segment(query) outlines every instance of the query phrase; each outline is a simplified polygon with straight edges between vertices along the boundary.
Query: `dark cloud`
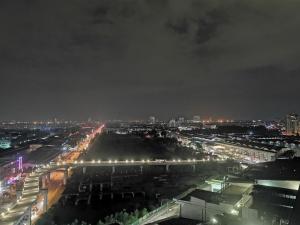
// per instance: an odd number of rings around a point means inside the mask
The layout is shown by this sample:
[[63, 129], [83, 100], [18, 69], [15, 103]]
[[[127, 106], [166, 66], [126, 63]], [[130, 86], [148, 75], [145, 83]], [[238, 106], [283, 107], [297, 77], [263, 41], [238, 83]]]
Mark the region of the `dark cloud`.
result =
[[4, 108], [0, 113], [1, 119], [28, 119], [54, 117], [86, 118], [90, 116], [103, 119], [117, 117], [123, 118], [144, 117], [153, 114], [158, 116], [199, 114], [245, 118], [274, 117], [280, 116], [290, 111], [300, 111], [300, 107], [296, 103], [300, 95], [297, 90], [299, 81], [300, 33], [299, 1], [293, 0], [282, 1], [276, 0], [230, 0], [226, 1], [216, 0], [62, 0], [19, 1], [3, 0], [0, 4], [0, 72], [1, 80], [0, 99]]

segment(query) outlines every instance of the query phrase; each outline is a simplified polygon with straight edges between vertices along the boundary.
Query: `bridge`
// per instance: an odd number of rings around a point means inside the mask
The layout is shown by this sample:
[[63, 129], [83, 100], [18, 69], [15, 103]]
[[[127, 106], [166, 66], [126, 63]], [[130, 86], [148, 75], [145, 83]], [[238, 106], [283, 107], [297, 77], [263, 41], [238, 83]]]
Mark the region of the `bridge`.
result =
[[[175, 166], [190, 165], [194, 172], [197, 164], [205, 163], [205, 160], [190, 159], [186, 160], [175, 159], [173, 160], [126, 160], [122, 161], [114, 160], [103, 161], [99, 160], [84, 161], [84, 160], [69, 162], [62, 161], [60, 162], [38, 165], [36, 169], [25, 178], [23, 189], [20, 193], [17, 193], [17, 200], [6, 212], [2, 212], [0, 218], [0, 224], [7, 225], [16, 225], [31, 224], [31, 208], [37, 201], [38, 196], [42, 193], [43, 199], [43, 209], [45, 213], [47, 210], [48, 201], [47, 197], [48, 195], [46, 185], [46, 180], [49, 179], [50, 181], [50, 173], [54, 171], [61, 170], [64, 172], [63, 184], [66, 185], [68, 176], [68, 170], [72, 168], [82, 167], [83, 173], [85, 173], [87, 167], [112, 167], [112, 174], [115, 173], [115, 167], [137, 166], [140, 168], [140, 172], [143, 173], [144, 166], [163, 166], [166, 168], [166, 172], [169, 172], [171, 166]], [[40, 187], [40, 179], [42, 182], [42, 187]]]

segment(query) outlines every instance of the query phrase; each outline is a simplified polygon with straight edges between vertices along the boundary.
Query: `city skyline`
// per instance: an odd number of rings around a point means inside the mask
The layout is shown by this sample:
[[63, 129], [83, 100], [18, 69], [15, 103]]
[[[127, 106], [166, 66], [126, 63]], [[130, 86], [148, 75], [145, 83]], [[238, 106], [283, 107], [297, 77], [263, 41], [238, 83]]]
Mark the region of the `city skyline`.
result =
[[291, 112], [300, 112], [298, 84], [300, 80], [298, 60], [300, 53], [298, 46], [300, 17], [297, 9], [300, 3], [290, 0], [285, 2], [277, 1], [237, 1], [223, 2], [219, 0], [213, 1], [113, 1], [91, 1], [87, 3], [82, 1], [28, 1], [15, 2], [6, 0], [1, 2], [0, 14], [3, 31], [0, 42], [0, 70], [2, 87], [0, 91], [1, 110], [0, 115], [1, 120], [39, 120], [53, 117], [80, 120], [90, 117], [102, 120], [118, 118], [123, 119], [145, 118], [151, 115], [164, 118], [182, 115], [191, 116], [195, 114], [236, 119], [258, 119], [279, 118]]
[[300, 225], [300, 216], [300, 75], [300, 28], [300, 0], [60, 0], [0, 0], [0, 104], [0, 225], [7, 225], [183, 225]]

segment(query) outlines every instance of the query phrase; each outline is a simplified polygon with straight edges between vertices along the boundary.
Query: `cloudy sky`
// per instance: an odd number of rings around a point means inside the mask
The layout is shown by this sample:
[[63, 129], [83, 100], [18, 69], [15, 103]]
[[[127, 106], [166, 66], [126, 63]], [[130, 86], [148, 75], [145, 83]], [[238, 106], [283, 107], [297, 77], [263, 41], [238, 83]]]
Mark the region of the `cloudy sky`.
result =
[[25, 120], [56, 118], [67, 119], [85, 119], [89, 117], [97, 119], [124, 119], [143, 118], [154, 115], [160, 118], [166, 118], [181, 115], [189, 116], [198, 114], [204, 118], [210, 116], [228, 118], [258, 119], [263, 118], [278, 118], [289, 112], [300, 112], [300, 12], [300, 0], [294, 0], [112, 0], [0, 0], [0, 78], [1, 82], [0, 93], [1, 108], [0, 113], [0, 120], [20, 119]]

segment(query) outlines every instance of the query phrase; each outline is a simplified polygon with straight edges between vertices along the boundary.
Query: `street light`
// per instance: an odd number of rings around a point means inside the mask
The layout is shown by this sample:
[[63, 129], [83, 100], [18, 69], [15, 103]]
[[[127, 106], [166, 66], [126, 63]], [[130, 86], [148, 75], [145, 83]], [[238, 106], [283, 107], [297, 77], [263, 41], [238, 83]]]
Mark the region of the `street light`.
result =
[[231, 211], [232, 216], [233, 215], [238, 215], [239, 213], [237, 210], [233, 209]]
[[212, 224], [217, 224], [218, 222], [216, 218], [212, 218], [211, 220]]

